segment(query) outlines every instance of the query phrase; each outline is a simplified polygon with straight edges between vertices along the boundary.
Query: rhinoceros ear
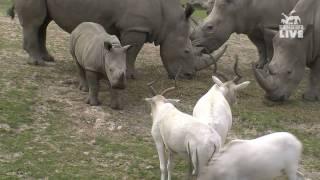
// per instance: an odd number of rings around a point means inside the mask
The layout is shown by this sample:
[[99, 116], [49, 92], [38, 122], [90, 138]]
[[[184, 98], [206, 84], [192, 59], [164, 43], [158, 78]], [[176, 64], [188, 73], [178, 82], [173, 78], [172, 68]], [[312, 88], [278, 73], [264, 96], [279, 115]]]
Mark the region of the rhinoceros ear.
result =
[[152, 98], [145, 98], [144, 100], [149, 103], [153, 102], [152, 101]]
[[110, 51], [112, 48], [112, 44], [110, 42], [106, 41], [104, 43], [104, 47], [108, 50]]
[[185, 13], [186, 19], [189, 19], [192, 14], [193, 14], [194, 10], [194, 9], [191, 4], [187, 3], [185, 9]]

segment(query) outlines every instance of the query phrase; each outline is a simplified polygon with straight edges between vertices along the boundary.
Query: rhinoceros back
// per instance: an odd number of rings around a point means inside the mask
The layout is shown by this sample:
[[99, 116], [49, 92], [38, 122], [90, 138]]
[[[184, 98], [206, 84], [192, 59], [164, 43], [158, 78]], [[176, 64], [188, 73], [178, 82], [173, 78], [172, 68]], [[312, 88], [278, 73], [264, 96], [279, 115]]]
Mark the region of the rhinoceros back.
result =
[[98, 24], [90, 22], [85, 22], [76, 27], [71, 36], [71, 52], [72, 56], [76, 59], [77, 63], [79, 64], [86, 70], [97, 72], [104, 73], [104, 61], [105, 55], [107, 51], [104, 46], [104, 42], [107, 41], [111, 43], [115, 47], [119, 47], [121, 46], [120, 42], [116, 36], [111, 35], [107, 34], [103, 27]]

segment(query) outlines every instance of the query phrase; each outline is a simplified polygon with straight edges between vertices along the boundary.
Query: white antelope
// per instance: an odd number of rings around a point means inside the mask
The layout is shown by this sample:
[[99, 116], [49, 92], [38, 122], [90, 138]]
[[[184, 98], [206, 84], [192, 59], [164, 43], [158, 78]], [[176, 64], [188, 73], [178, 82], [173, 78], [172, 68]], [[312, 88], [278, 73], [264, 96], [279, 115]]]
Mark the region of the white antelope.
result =
[[191, 174], [197, 174], [201, 168], [207, 166], [209, 161], [215, 153], [219, 151], [221, 144], [221, 139], [215, 130], [197, 120], [192, 116], [178, 110], [172, 103], [178, 102], [180, 100], [172, 99], [167, 99], [163, 96], [175, 88], [176, 87], [169, 88], [158, 95], [150, 83], [149, 86], [154, 96], [154, 97], [145, 99], [151, 106], [151, 114], [153, 122], [151, 133], [155, 143], [160, 161], [161, 180], [166, 180], [166, 173], [169, 180], [171, 180], [171, 175], [173, 167], [172, 160], [174, 154], [182, 155], [191, 159], [190, 166], [194, 166], [193, 172], [189, 171], [189, 177]]
[[238, 63], [238, 59], [236, 56], [236, 61], [234, 67], [235, 74], [237, 75], [233, 80], [223, 83], [218, 77], [214, 76], [212, 78], [215, 84], [208, 92], [199, 99], [195, 106], [193, 110], [193, 116], [197, 118], [197, 119], [215, 129], [221, 137], [223, 145], [225, 143], [228, 132], [231, 128], [232, 124], [232, 115], [230, 106], [236, 102], [236, 95], [237, 91], [243, 89], [250, 84], [249, 80], [240, 84], [237, 84], [241, 77], [237, 70]]
[[208, 166], [204, 168], [202, 168], [198, 174], [197, 180], [272, 180], [277, 177], [284, 175], [287, 175], [289, 180], [300, 180], [304, 179], [303, 175], [298, 170], [298, 166], [302, 151], [302, 144], [294, 135], [284, 132], [278, 132], [255, 139], [251, 140], [234, 140], [221, 149], [221, 151], [214, 156]]

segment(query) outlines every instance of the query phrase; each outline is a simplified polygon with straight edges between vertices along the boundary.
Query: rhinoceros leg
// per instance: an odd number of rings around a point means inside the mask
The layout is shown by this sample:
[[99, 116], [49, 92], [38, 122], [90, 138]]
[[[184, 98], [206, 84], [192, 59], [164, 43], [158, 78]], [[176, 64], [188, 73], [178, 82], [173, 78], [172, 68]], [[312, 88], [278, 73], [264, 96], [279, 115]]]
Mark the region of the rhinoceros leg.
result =
[[95, 106], [100, 105], [100, 103], [98, 99], [99, 87], [99, 78], [97, 73], [90, 71], [86, 71], [86, 79], [88, 83], [89, 87], [89, 95], [86, 101], [86, 103], [92, 105], [90, 106]]
[[23, 28], [23, 47], [30, 56], [30, 61], [27, 63], [37, 65], [43, 65], [44, 63], [42, 56], [40, 44], [40, 38], [39, 36], [40, 28], [43, 24], [47, 15], [46, 2], [47, 1], [31, 0], [27, 1], [23, 0], [16, 0], [15, 3], [15, 7], [21, 24]]
[[39, 44], [38, 28], [34, 27], [24, 27], [23, 30], [23, 37], [24, 35], [23, 42], [23, 47], [25, 51], [29, 54], [30, 58], [28, 62], [28, 64], [37, 65], [44, 65], [44, 61], [43, 61], [41, 52]]
[[77, 60], [75, 60], [78, 67], [79, 76], [80, 78], [79, 89], [84, 92], [88, 92], [89, 90], [88, 84], [87, 82], [85, 70], [80, 66]]
[[257, 48], [259, 56], [258, 68], [262, 68], [268, 61], [267, 52], [267, 48], [265, 43], [263, 39], [259, 38], [258, 38], [254, 35], [248, 35], [249, 38]]
[[52, 57], [48, 52], [47, 48], [46, 47], [46, 33], [48, 24], [51, 22], [51, 19], [47, 18], [46, 19], [45, 21], [40, 28], [39, 32], [39, 36], [40, 48], [42, 56], [42, 59], [45, 61], [51, 62], [54, 61], [53, 55]]
[[135, 66], [135, 62], [138, 54], [146, 41], [147, 34], [146, 33], [138, 32], [123, 32], [121, 35], [121, 42], [123, 46], [126, 45], [132, 45], [132, 47], [128, 50], [127, 55], [127, 70], [126, 74], [127, 78], [131, 79], [135, 79], [136, 77]]
[[309, 78], [309, 83], [308, 88], [304, 94], [303, 93], [303, 97], [305, 100], [312, 101], [320, 101], [320, 58], [318, 58], [316, 63], [311, 68], [311, 70]]

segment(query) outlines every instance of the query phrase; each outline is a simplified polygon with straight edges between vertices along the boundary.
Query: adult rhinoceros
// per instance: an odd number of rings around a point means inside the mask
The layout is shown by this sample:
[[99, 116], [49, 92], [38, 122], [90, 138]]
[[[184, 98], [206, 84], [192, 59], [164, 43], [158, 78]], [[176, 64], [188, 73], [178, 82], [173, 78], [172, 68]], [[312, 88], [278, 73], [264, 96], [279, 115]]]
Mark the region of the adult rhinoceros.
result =
[[250, 40], [254, 43], [258, 50], [260, 66], [262, 66], [271, 59], [273, 51], [272, 46], [272, 34], [266, 33], [265, 28], [268, 27], [278, 28], [280, 21], [281, 23], [282, 13], [286, 13], [290, 12], [297, 2], [299, 0], [215, 0], [214, 6], [209, 16], [205, 18], [204, 22], [198, 27], [192, 35], [193, 43], [196, 46], [206, 47], [207, 51], [211, 52], [217, 49], [228, 40], [231, 34], [235, 32], [239, 34], [247, 34]]
[[14, 7], [17, 13], [23, 29], [23, 38], [24, 36], [23, 48], [31, 55], [31, 64], [42, 64], [46, 61], [53, 61], [53, 57], [48, 52], [46, 48], [46, 30], [47, 26], [51, 21], [55, 21], [61, 28], [69, 33], [78, 25], [83, 22], [94, 22], [102, 25], [109, 34], [113, 34], [119, 37], [122, 45], [134, 45], [127, 53], [127, 76], [134, 79], [134, 66], [137, 55], [145, 42], [153, 42], [160, 47], [162, 61], [170, 77], [174, 77], [180, 68], [179, 76], [186, 78], [190, 78], [194, 75], [196, 70], [201, 69], [205, 65], [214, 63], [206, 58], [201, 58], [197, 59], [193, 53], [192, 45], [189, 39], [189, 26], [188, 19], [191, 15], [193, 11], [190, 6], [184, 11], [178, 0], [14, 0]]
[[304, 27], [304, 35], [302, 39], [296, 38], [281, 38], [279, 33], [273, 38], [274, 53], [273, 57], [269, 65], [268, 65], [263, 69], [254, 68], [256, 78], [260, 85], [266, 92], [266, 97], [271, 100], [276, 101], [286, 100], [296, 88], [303, 77], [306, 65], [311, 69], [309, 81], [309, 86], [303, 96], [307, 100], [320, 100], [320, 0], [300, 0], [295, 7], [293, 11], [295, 16], [299, 16]]

